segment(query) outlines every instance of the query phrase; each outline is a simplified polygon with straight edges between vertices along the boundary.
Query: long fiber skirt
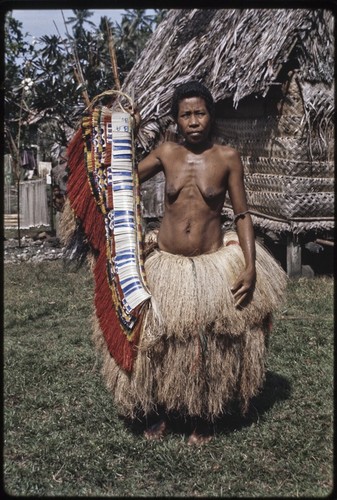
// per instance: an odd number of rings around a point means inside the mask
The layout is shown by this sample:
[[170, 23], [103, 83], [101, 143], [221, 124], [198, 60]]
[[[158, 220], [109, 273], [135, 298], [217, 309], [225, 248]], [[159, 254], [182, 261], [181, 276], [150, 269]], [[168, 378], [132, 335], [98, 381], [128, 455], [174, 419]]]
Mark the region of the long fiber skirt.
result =
[[109, 354], [98, 321], [94, 317], [94, 339], [97, 349], [103, 352], [102, 371], [107, 385], [121, 414], [132, 418], [140, 413], [146, 415], [160, 407], [164, 407], [168, 411], [174, 410], [188, 416], [197, 416], [211, 420], [227, 412], [234, 400], [239, 400], [243, 414], [247, 411], [250, 399], [257, 394], [264, 382], [266, 367], [266, 339], [269, 334], [271, 315], [283, 299], [286, 286], [286, 275], [275, 259], [256, 241], [256, 263], [257, 279], [252, 299], [243, 307], [236, 308], [230, 288], [244, 268], [244, 257], [240, 246], [235, 232], [230, 231], [225, 234], [223, 247], [214, 253], [190, 257], [154, 250], [146, 260], [145, 267], [148, 285], [153, 299], [142, 328], [136, 359], [132, 373], [124, 372]]

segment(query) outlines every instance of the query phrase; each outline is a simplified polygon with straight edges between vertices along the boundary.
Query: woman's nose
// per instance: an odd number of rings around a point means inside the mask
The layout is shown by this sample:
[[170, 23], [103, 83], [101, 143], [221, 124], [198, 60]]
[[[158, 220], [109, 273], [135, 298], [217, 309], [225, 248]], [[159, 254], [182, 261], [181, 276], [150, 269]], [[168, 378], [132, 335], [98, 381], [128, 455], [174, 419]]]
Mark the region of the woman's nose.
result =
[[190, 119], [190, 125], [198, 125], [198, 121], [196, 116], [193, 114], [191, 114]]

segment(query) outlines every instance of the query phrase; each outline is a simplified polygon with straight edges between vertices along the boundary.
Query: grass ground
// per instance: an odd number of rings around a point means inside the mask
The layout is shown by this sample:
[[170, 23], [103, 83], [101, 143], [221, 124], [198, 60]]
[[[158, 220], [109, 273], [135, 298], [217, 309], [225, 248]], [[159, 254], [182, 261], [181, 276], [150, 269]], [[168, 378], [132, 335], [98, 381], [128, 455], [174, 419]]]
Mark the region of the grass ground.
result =
[[90, 273], [86, 267], [77, 272], [65, 268], [60, 260], [33, 264], [6, 265], [4, 271], [4, 487], [8, 494], [16, 496], [133, 496], [302, 497], [322, 497], [328, 495], [333, 487], [332, 425], [333, 413], [333, 277], [290, 280], [287, 302], [277, 315], [271, 340], [266, 383], [260, 395], [254, 399], [250, 412], [244, 419], [235, 414], [217, 424], [217, 437], [202, 449], [186, 447], [186, 436], [178, 431], [169, 435], [161, 442], [147, 442], [142, 438], [140, 425], [132, 426], [119, 418], [99, 372], [99, 364], [91, 342], [90, 325], [93, 287]]

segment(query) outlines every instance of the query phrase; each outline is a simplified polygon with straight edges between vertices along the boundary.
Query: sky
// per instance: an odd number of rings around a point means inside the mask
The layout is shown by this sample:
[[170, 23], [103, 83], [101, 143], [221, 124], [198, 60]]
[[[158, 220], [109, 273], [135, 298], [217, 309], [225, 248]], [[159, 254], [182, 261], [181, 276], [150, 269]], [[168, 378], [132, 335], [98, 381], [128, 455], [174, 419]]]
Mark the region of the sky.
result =
[[[63, 12], [65, 19], [73, 15], [72, 10], [62, 9], [31, 9], [21, 10], [13, 9], [12, 14], [13, 17], [22, 23], [22, 29], [23, 33], [28, 32], [30, 36], [27, 37], [27, 41], [31, 41], [31, 37], [39, 38], [44, 35], [58, 35], [57, 30], [53, 22], [55, 22], [59, 31], [63, 35], [65, 31], [64, 23], [62, 13]], [[89, 19], [91, 21], [98, 25], [101, 17], [106, 16], [115, 22], [120, 22], [122, 15], [125, 11], [121, 9], [88, 9], [94, 13]]]

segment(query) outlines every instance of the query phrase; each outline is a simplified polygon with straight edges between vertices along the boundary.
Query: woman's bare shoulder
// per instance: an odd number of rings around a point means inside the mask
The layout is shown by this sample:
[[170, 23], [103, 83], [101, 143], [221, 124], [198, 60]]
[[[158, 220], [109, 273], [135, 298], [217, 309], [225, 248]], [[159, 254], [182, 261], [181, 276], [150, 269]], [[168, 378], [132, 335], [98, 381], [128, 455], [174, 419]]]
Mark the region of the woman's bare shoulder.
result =
[[162, 158], [162, 157], [166, 157], [169, 155], [175, 154], [183, 147], [179, 144], [171, 141], [165, 141], [158, 145], [156, 149], [157, 155]]
[[228, 145], [218, 144], [216, 146], [220, 154], [221, 154], [227, 157], [225, 158], [234, 159], [240, 157], [238, 150], [237, 150], [231, 146]]
[[231, 146], [218, 144], [216, 147], [217, 155], [221, 162], [223, 162], [226, 167], [231, 168], [231, 167], [236, 168], [241, 168], [242, 164], [241, 162], [241, 158], [239, 153], [236, 149]]

